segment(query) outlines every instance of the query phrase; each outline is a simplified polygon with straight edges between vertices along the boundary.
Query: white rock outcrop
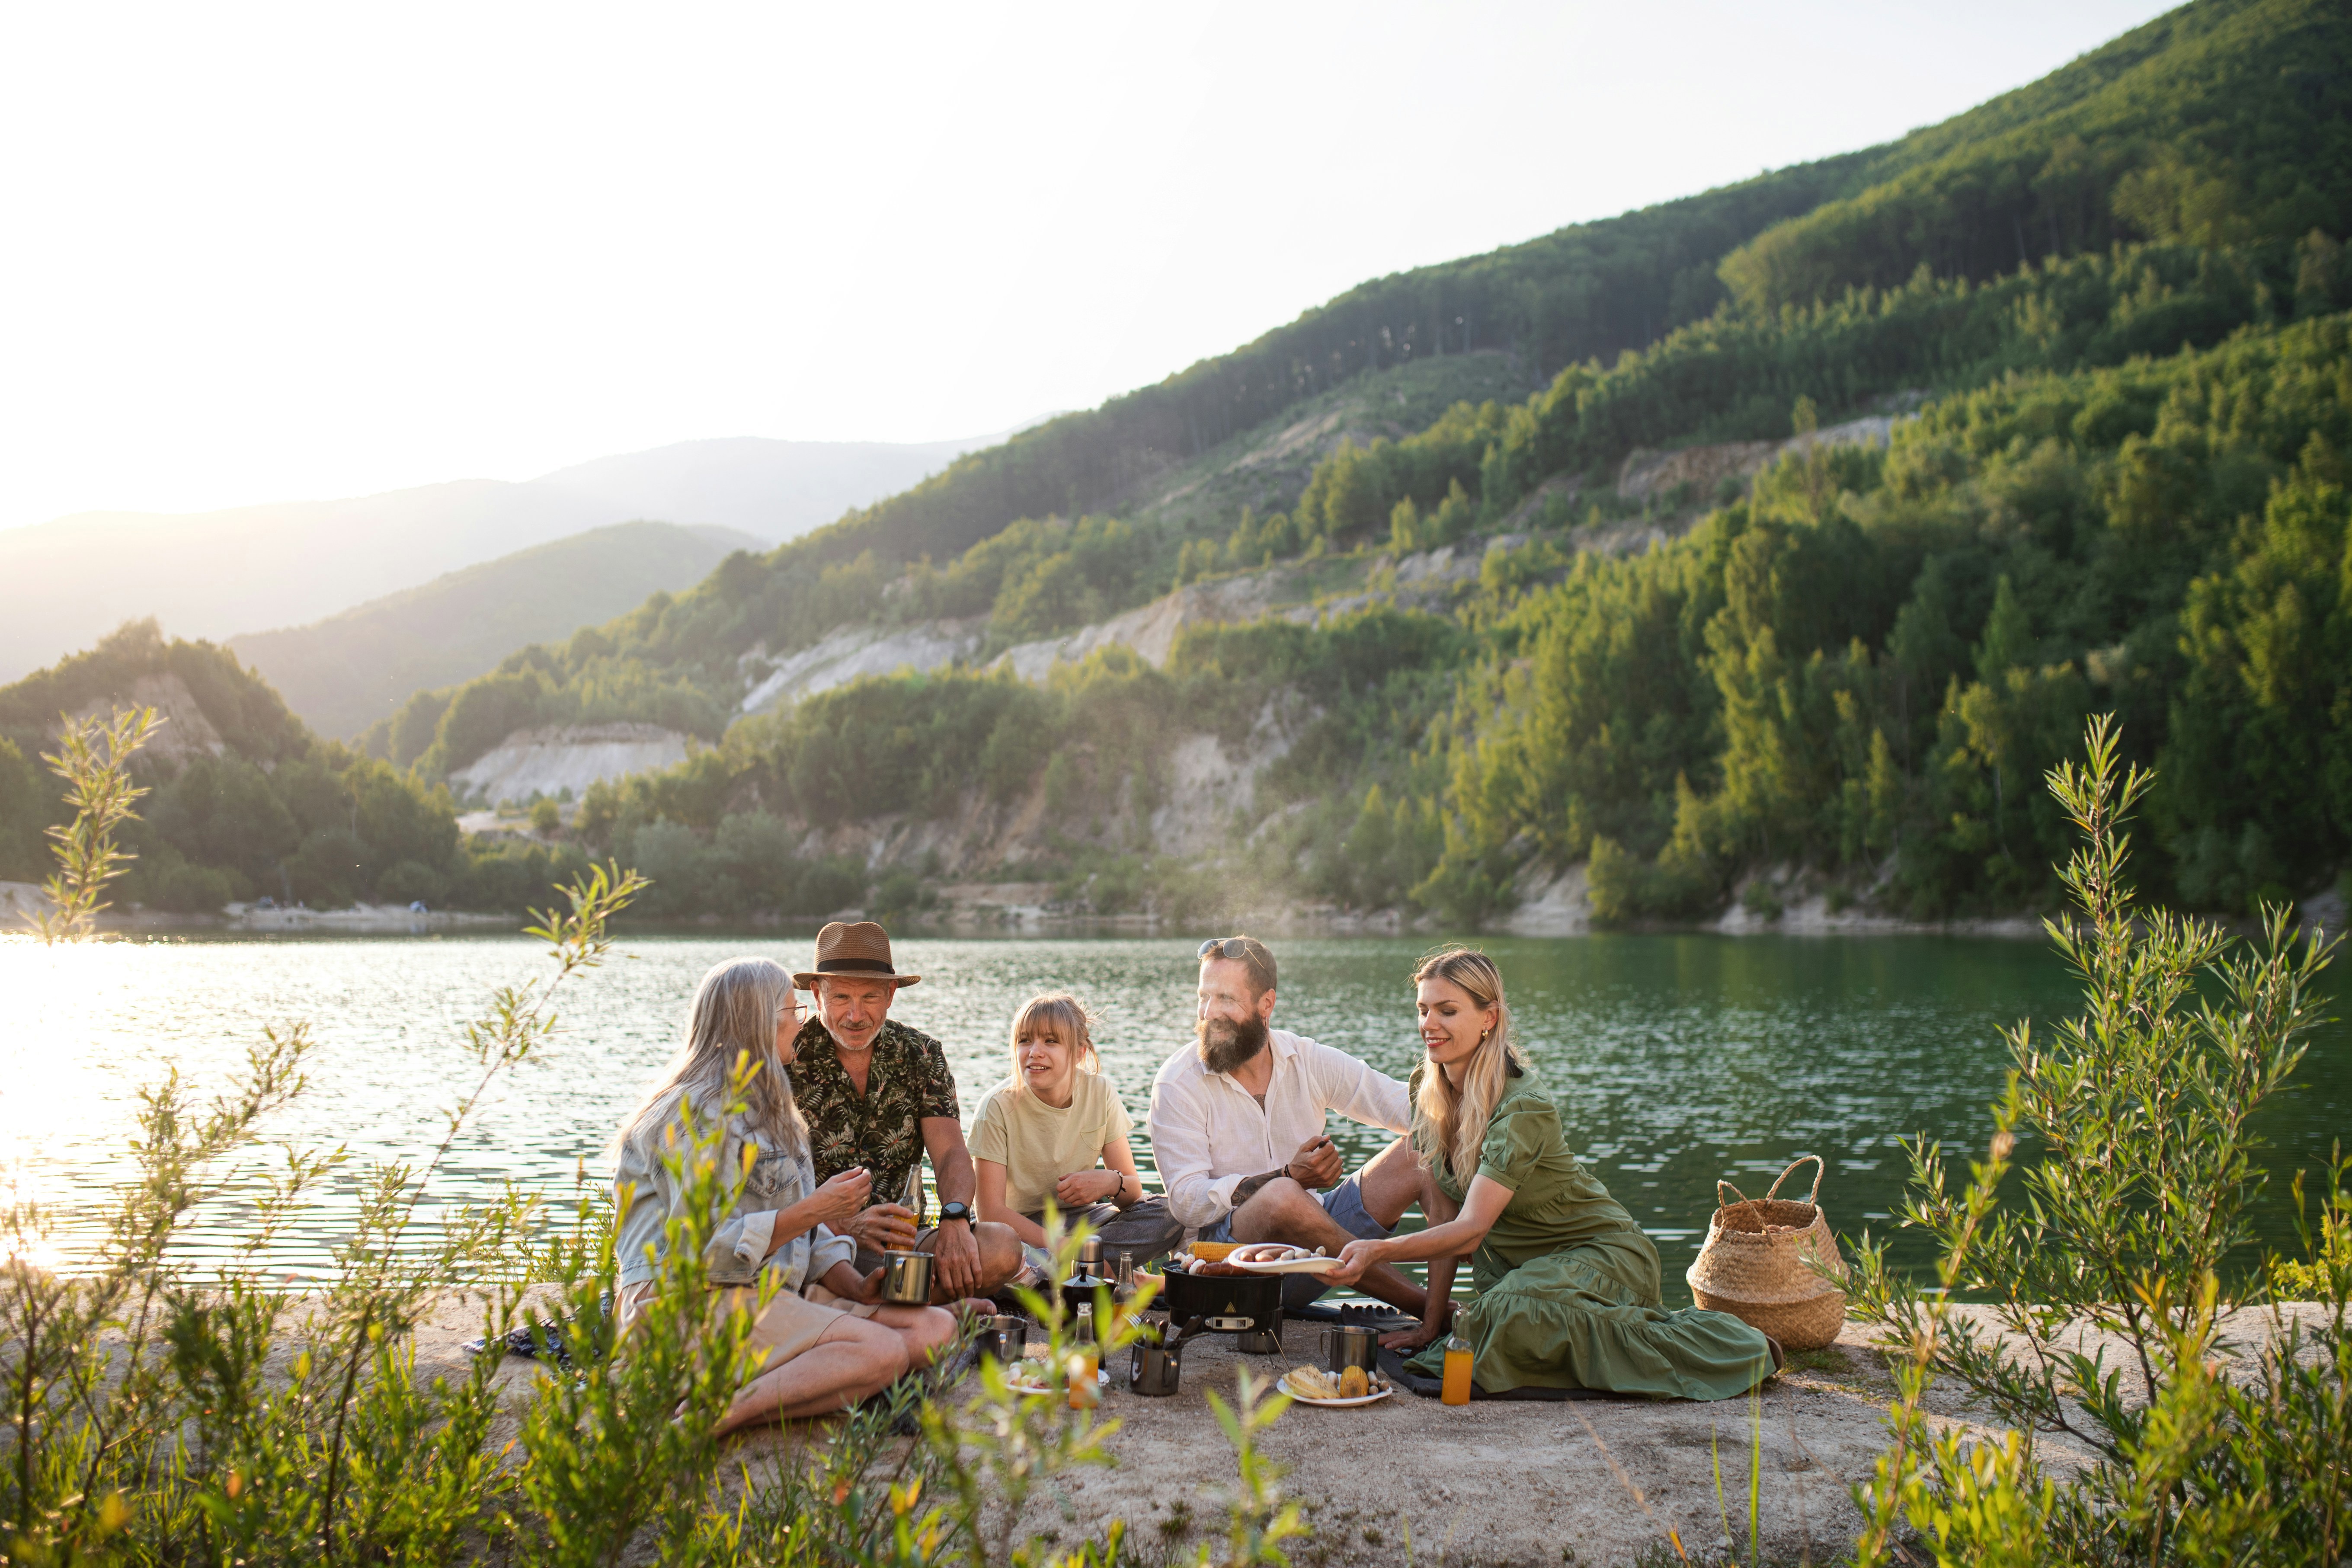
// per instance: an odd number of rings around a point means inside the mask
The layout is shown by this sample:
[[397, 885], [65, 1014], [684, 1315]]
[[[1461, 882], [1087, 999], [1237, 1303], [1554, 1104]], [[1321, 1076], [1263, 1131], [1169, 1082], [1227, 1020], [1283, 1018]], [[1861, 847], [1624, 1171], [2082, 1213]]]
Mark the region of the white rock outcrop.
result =
[[1164, 668], [1179, 634], [1187, 625], [1253, 621], [1284, 600], [1294, 574], [1280, 567], [1181, 587], [1150, 604], [1067, 635], [1014, 646], [999, 658], [998, 666], [1009, 667], [1019, 679], [1032, 683], [1042, 680], [1055, 663], [1077, 663], [1098, 650], [1115, 646], [1129, 647], [1153, 668]]
[[576, 795], [599, 781], [664, 769], [686, 759], [690, 737], [650, 723], [618, 722], [584, 725], [546, 726], [515, 731], [487, 754], [450, 774], [451, 788], [462, 797], [522, 801], [536, 794], [555, 797], [568, 789]]
[[1616, 493], [1624, 500], [1646, 500], [1687, 483], [1692, 487], [1699, 506], [1712, 505], [1715, 489], [1725, 478], [1749, 479], [1785, 454], [1801, 454], [1814, 447], [1850, 445], [1888, 446], [1894, 426], [1913, 415], [1882, 415], [1867, 416], [1780, 441], [1768, 440], [1696, 446], [1664, 451], [1638, 448], [1628, 454], [1619, 470]]
[[745, 660], [746, 673], [754, 682], [739, 705], [740, 713], [754, 714], [788, 707], [802, 699], [868, 675], [886, 676], [904, 667], [924, 673], [974, 656], [984, 638], [984, 618], [970, 619], [926, 622], [908, 626], [885, 627], [865, 625], [840, 628], [811, 647], [781, 658], [766, 658], [764, 673], [754, 661]]
[[186, 682], [176, 673], [167, 671], [138, 675], [127, 694], [87, 702], [75, 711], [74, 718], [104, 717], [116, 707], [151, 707], [164, 721], [143, 748], [148, 757], [176, 766], [201, 755], [220, 756], [226, 745]]

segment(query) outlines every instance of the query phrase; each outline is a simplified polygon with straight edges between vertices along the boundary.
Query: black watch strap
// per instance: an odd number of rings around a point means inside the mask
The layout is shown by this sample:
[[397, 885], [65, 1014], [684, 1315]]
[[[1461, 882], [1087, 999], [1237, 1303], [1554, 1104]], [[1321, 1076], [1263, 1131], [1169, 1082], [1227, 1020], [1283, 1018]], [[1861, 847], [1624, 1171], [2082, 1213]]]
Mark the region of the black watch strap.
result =
[[940, 1214], [940, 1224], [960, 1220], [970, 1223], [972, 1216], [968, 1205], [959, 1202], [950, 1202], [942, 1205]]

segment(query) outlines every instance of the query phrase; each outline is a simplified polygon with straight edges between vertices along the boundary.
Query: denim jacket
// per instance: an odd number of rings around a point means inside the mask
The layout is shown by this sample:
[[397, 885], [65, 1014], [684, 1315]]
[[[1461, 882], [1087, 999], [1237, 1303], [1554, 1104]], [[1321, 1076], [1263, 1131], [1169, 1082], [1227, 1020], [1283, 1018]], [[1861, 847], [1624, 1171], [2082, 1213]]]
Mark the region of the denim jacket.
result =
[[[813, 1194], [816, 1185], [812, 1160], [766, 1147], [732, 1118], [718, 1151], [719, 1173], [731, 1193], [703, 1255], [709, 1284], [716, 1286], [751, 1286], [762, 1267], [778, 1273], [782, 1288], [797, 1292], [821, 1278], [837, 1262], [855, 1262], [856, 1242], [820, 1224], [768, 1253], [779, 1213]], [[668, 1221], [683, 1214], [684, 1198], [669, 1168], [657, 1159], [649, 1163], [625, 1143], [615, 1171], [616, 1199], [625, 1186], [630, 1189], [616, 1226], [617, 1285], [623, 1288], [655, 1279]], [[759, 1148], [746, 1175], [744, 1152], [747, 1143]]]

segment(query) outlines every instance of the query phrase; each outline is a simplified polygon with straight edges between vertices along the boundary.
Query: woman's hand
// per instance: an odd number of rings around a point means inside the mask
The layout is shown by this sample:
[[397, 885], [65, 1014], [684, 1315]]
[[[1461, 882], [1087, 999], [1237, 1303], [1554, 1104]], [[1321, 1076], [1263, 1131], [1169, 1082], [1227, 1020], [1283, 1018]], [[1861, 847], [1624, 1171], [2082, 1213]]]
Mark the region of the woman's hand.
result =
[[1114, 1199], [1123, 1187], [1125, 1178], [1118, 1172], [1097, 1170], [1066, 1173], [1058, 1179], [1055, 1189], [1057, 1205], [1068, 1208], [1088, 1206]]
[[1414, 1328], [1381, 1335], [1380, 1342], [1382, 1347], [1409, 1355], [1423, 1348], [1435, 1340], [1443, 1330], [1442, 1324], [1424, 1321]]
[[871, 1187], [870, 1174], [862, 1167], [850, 1167], [840, 1172], [816, 1188], [806, 1201], [812, 1222], [824, 1224], [839, 1232], [848, 1219], [866, 1206]]
[[1317, 1282], [1326, 1287], [1340, 1287], [1353, 1284], [1371, 1267], [1382, 1261], [1382, 1243], [1373, 1239], [1358, 1239], [1349, 1242], [1339, 1255], [1339, 1268], [1316, 1275]]

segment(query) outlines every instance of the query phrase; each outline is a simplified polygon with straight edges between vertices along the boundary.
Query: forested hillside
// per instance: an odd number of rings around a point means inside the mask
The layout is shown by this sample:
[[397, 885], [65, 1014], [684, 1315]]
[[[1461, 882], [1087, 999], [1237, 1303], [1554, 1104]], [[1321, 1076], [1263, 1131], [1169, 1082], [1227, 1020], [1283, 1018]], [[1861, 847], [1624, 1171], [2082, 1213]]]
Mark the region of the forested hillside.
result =
[[51, 868], [42, 829], [70, 816], [61, 802], [62, 784], [37, 761], [54, 742], [60, 718], [128, 706], [157, 706], [167, 721], [132, 763], [137, 781], [151, 791], [121, 837], [137, 858], [109, 896], [117, 903], [179, 912], [213, 911], [230, 900], [267, 896], [331, 909], [362, 900], [518, 910], [546, 897], [550, 880], [582, 863], [577, 848], [520, 845], [468, 847], [457, 830], [446, 792], [312, 734], [272, 689], [226, 650], [207, 643], [164, 639], [149, 621], [125, 626], [92, 649], [0, 689], [0, 879], [37, 881]]
[[[2347, 466], [2352, 448], [2352, 18], [2314, 0], [2227, 0], [2183, 7], [2025, 89], [1897, 142], [1362, 288], [1226, 358], [967, 458], [929, 483], [763, 556], [734, 554], [699, 584], [406, 703], [365, 745], [429, 784], [526, 726], [602, 719], [650, 721], [710, 742], [677, 769], [590, 790], [564, 831], [577, 847], [644, 865], [671, 913], [914, 907], [940, 877], [1048, 879], [1095, 910], [1335, 905], [1489, 920], [1577, 863], [1599, 920], [1700, 919], [1740, 897], [1760, 916], [1799, 893], [1929, 920], [2041, 907], [2063, 837], [2037, 783], [2097, 710], [2119, 712], [2131, 754], [2162, 770], [2137, 865], [2150, 892], [2221, 910], [2320, 889], [2352, 858], [2352, 616]], [[855, 626], [955, 627], [962, 663], [820, 692], [776, 714], [738, 718], [741, 699], [777, 656]], [[1149, 659], [1117, 646], [1032, 685], [993, 661], [1171, 593], [1253, 589], [1255, 624], [1191, 623]]]

